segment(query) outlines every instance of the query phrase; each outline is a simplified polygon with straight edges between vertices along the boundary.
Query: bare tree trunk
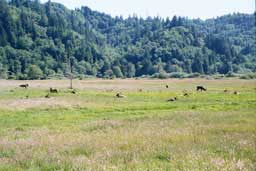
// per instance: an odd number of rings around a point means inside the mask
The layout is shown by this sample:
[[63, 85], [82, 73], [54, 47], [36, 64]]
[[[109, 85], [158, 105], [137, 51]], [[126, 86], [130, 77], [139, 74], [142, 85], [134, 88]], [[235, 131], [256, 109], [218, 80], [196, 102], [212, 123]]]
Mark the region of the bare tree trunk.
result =
[[71, 59], [69, 56], [69, 60], [70, 74], [70, 89], [73, 89], [73, 77], [72, 66]]
[[70, 81], [70, 89], [73, 89], [73, 76], [71, 72]]

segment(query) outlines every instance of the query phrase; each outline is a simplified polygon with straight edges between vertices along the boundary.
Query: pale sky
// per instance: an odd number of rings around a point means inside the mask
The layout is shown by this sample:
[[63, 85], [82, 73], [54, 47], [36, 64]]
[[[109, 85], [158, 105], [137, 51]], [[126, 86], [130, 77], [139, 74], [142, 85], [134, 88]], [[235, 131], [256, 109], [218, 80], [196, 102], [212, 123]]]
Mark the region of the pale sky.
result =
[[[82, 6], [87, 6], [94, 10], [115, 16], [119, 16], [121, 15], [126, 18], [127, 16], [135, 14], [142, 17], [153, 16], [167, 17], [171, 17], [175, 15], [182, 16], [190, 18], [199, 18], [204, 19], [211, 18], [235, 12], [246, 13], [253, 13], [255, 10], [255, 0], [50, 0], [53, 2], [58, 2], [63, 4], [70, 9], [79, 8]], [[45, 2], [49, 0], [41, 0], [41, 2]]]

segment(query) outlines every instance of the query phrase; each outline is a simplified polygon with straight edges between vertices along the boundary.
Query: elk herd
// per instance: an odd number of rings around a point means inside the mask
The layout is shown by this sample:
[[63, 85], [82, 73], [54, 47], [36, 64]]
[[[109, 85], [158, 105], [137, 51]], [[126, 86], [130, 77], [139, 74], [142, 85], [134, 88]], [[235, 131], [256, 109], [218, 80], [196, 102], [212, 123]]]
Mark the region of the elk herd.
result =
[[[45, 98], [50, 98], [51, 96], [51, 94], [58, 94], [59, 92], [59, 90], [55, 88], [50, 87], [48, 92], [45, 96]], [[199, 92], [205, 92], [207, 91], [207, 87], [206, 89], [205, 87], [200, 85], [201, 86], [196, 86], [196, 91]], [[224, 89], [223, 93], [231, 93], [235, 95], [239, 95], [240, 93], [237, 91], [230, 91], [226, 89]], [[123, 95], [122, 92], [118, 92], [115, 96], [117, 98], [127, 98], [127, 96]], [[192, 94], [190, 93], [189, 93], [185, 90], [184, 90], [182, 95], [180, 95], [184, 97], [188, 97]], [[173, 102], [178, 100], [178, 97], [176, 96], [174, 97], [173, 97], [167, 100], [167, 102]], [[29, 84], [25, 83], [27, 84], [22, 84], [18, 86], [21, 88], [28, 89], [29, 85]], [[72, 94], [77, 94], [76, 90], [72, 89], [70, 90], [72, 91], [68, 91]], [[143, 92], [143, 89], [140, 88], [138, 91], [139, 92]], [[111, 90], [107, 90], [107, 92], [112, 92], [114, 91], [112, 88]], [[169, 85], [165, 85], [165, 88], [168, 89], [169, 89]], [[12, 90], [11, 90], [12, 92], [14, 91]], [[28, 98], [28, 96], [25, 97]]]

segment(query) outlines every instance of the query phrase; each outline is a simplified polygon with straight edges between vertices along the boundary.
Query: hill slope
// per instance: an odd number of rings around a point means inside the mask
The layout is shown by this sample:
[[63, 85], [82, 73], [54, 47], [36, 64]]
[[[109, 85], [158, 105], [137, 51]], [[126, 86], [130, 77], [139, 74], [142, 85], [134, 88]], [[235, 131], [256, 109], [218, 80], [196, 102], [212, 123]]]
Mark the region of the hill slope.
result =
[[224, 74], [231, 72], [239, 73], [256, 72], [255, 21], [255, 15], [241, 14], [226, 15], [218, 18], [204, 21], [200, 20], [192, 20], [175, 16], [171, 19], [153, 18], [142, 19], [135, 16], [124, 19], [121, 17], [114, 18], [108, 15], [94, 11], [86, 7], [74, 10], [69, 10], [60, 4], [49, 2], [45, 4], [40, 4], [38, 0], [12, 0], [7, 2], [4, 0], [0, 0], [0, 78], [31, 79], [47, 78], [53, 76], [66, 76], [70, 73], [69, 64], [73, 66], [73, 73], [77, 76], [83, 76], [88, 75], [107, 78], [112, 77], [136, 77], [144, 75], [158, 75], [177, 72], [211, 74], [219, 73]]

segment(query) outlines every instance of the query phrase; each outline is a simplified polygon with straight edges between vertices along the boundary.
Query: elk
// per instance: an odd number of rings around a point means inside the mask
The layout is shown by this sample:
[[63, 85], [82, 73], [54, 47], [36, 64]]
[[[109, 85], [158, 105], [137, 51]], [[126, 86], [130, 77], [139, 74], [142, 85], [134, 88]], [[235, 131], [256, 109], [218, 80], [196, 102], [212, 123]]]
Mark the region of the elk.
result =
[[234, 91], [235, 96], [236, 95], [237, 95], [241, 94], [237, 91]]
[[50, 98], [50, 94], [48, 93], [46, 96], [45, 94], [45, 98]]
[[125, 98], [127, 97], [121, 94], [123, 93], [117, 93], [116, 96], [118, 98]]
[[184, 93], [183, 96], [188, 97], [190, 95], [188, 93]]
[[58, 93], [58, 90], [53, 88], [50, 88], [50, 93]]
[[176, 97], [173, 98], [169, 99], [166, 101], [169, 102], [177, 101], [179, 99]]
[[29, 84], [23, 84], [19, 85], [19, 87], [24, 88], [26, 88], [26, 90], [29, 86]]
[[207, 91], [207, 89], [202, 86], [197, 86], [196, 90], [199, 91]]

